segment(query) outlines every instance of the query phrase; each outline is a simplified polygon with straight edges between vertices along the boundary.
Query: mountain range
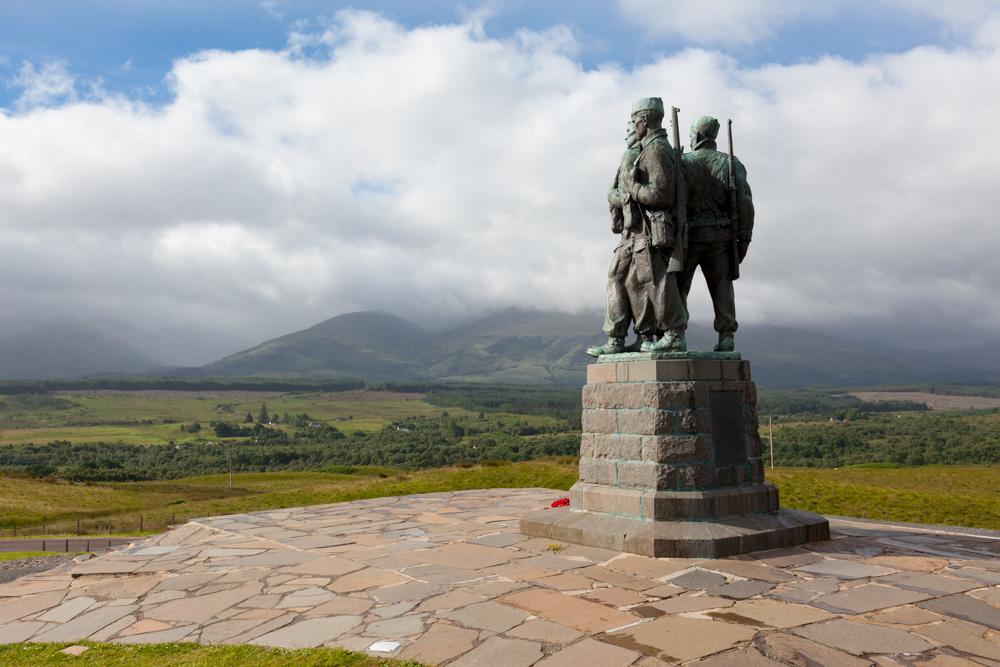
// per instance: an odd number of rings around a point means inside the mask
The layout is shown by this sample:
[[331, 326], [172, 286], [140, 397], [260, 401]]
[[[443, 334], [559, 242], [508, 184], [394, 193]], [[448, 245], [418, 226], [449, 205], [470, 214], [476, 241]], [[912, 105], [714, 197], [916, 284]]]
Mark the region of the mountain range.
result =
[[[117, 374], [130, 375], [321, 377], [357, 377], [369, 381], [423, 381], [448, 380], [575, 385], [584, 383], [586, 365], [593, 360], [585, 354], [586, 346], [603, 341], [601, 313], [564, 314], [509, 309], [436, 333], [388, 312], [371, 311], [342, 314], [306, 329], [282, 336], [200, 366], [179, 366], [176, 360], [208, 355], [233, 341], [220, 341], [203, 332], [172, 330], [151, 334], [132, 325], [61, 317], [0, 339], [0, 378], [46, 378]], [[742, 327], [737, 335], [738, 350], [752, 363], [754, 379], [763, 386], [788, 387], [816, 385], [867, 386], [879, 384], [1000, 382], [1000, 342], [941, 352], [911, 350], [873, 343], [855, 343], [800, 329], [750, 325]], [[715, 343], [715, 332], [693, 323], [688, 330], [689, 348], [707, 350]]]

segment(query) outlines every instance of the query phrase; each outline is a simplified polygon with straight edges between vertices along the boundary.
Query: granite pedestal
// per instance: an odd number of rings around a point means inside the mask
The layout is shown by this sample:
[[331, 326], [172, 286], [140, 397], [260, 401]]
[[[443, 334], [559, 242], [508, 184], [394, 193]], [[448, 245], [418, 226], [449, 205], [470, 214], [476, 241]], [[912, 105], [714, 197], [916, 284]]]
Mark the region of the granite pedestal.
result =
[[738, 353], [701, 353], [684, 354], [640, 353], [605, 355], [588, 367], [588, 381], [583, 390], [583, 431], [580, 456], [580, 479], [570, 490], [570, 506], [535, 512], [520, 519], [520, 530], [526, 535], [654, 557], [722, 557], [830, 539], [828, 520], [814, 513], [780, 508], [777, 487], [765, 481], [756, 409], [757, 396], [748, 361], [741, 360]]

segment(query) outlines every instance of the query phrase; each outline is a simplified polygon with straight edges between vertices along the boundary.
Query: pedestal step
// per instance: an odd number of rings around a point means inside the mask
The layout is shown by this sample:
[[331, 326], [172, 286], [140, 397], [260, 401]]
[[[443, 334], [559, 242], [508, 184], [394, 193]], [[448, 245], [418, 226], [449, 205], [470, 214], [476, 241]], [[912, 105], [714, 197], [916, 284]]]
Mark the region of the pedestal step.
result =
[[779, 510], [779, 496], [777, 488], [769, 482], [739, 487], [718, 488], [701, 491], [657, 491], [604, 486], [578, 481], [570, 490], [570, 507], [579, 510], [649, 520], [708, 520], [775, 511]]
[[524, 535], [652, 557], [701, 558], [720, 558], [752, 552], [790, 547], [810, 542], [830, 539], [829, 524], [825, 518], [817, 514], [785, 508], [775, 512], [704, 521], [646, 521], [634, 518], [579, 511], [568, 508], [554, 508], [521, 517], [520, 532]]

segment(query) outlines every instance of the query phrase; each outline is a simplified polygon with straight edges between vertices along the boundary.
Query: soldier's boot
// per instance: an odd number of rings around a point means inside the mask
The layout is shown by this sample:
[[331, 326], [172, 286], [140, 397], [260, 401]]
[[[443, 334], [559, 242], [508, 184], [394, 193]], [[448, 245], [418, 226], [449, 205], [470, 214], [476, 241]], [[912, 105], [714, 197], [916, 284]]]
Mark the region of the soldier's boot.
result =
[[734, 333], [724, 333], [720, 334], [718, 342], [714, 348], [714, 352], [731, 352], [735, 350]]
[[653, 335], [647, 334], [637, 334], [636, 339], [633, 343], [625, 347], [625, 352], [638, 352], [642, 351], [642, 346], [647, 343], [653, 343], [655, 339]]
[[625, 341], [624, 337], [616, 338], [610, 338], [606, 344], [601, 346], [592, 346], [587, 349], [587, 354], [594, 357], [597, 357], [608, 354], [615, 354], [625, 352]]
[[679, 330], [666, 331], [662, 337], [655, 343], [643, 345], [642, 351], [679, 352], [686, 352], [687, 348], [685, 331]]

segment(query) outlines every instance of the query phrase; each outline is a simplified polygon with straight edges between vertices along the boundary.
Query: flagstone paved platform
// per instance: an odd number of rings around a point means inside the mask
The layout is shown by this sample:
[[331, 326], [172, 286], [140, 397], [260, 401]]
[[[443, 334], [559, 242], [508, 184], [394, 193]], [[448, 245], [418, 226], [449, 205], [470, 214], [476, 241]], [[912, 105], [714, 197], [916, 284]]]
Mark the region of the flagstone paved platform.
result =
[[120, 643], [191, 642], [292, 647], [338, 646], [437, 665], [499, 667], [655, 667], [670, 664], [696, 664], [716, 667], [913, 665], [950, 667], [1000, 664], [1000, 539], [833, 519], [833, 541], [719, 560], [657, 559], [570, 545], [553, 551], [550, 542], [519, 536], [517, 519], [565, 494], [545, 489], [497, 489], [399, 497], [202, 519], [113, 553], [0, 585], [0, 642], [89, 640]]

